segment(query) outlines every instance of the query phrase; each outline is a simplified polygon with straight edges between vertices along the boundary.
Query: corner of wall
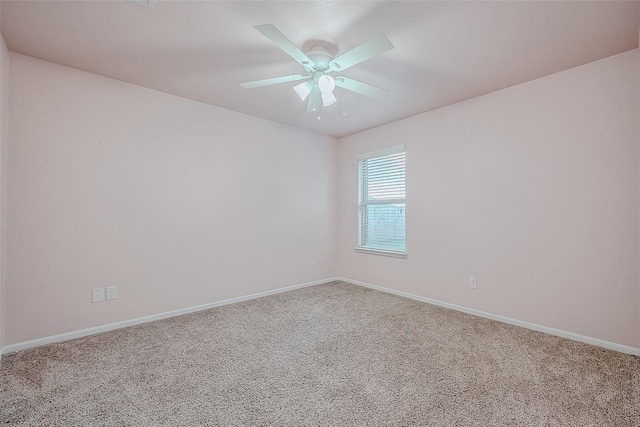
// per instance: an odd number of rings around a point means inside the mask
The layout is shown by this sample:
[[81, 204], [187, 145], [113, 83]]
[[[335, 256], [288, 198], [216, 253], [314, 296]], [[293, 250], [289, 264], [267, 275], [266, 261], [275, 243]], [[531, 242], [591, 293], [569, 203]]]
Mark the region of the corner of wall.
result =
[[340, 180], [338, 176], [340, 170], [339, 163], [339, 146], [341, 138], [334, 138], [333, 139], [333, 168], [332, 175], [334, 180], [333, 185], [334, 190], [333, 199], [333, 245], [332, 256], [333, 276], [335, 277], [339, 276], [339, 256], [337, 248], [338, 248], [339, 236], [339, 220], [338, 222], [339, 209], [338, 205], [339, 201], [340, 187]]
[[[480, 311], [635, 348], [640, 348], [640, 96], [640, 54], [636, 49], [486, 95], [341, 139], [338, 151], [338, 210], [338, 275], [347, 278]], [[407, 235], [412, 235], [409, 259], [401, 261], [368, 258], [352, 252], [357, 220], [353, 204], [356, 196], [354, 159], [359, 154], [383, 147], [399, 134], [407, 145], [407, 180], [419, 184], [411, 187], [412, 221], [407, 216]], [[473, 273], [486, 279], [481, 292], [470, 292], [464, 282]], [[578, 217], [590, 229], [588, 238], [575, 221]], [[598, 173], [582, 166], [596, 164], [603, 168]], [[599, 206], [593, 205], [594, 196], [603, 201]], [[583, 251], [582, 242], [593, 246]], [[593, 313], [615, 313], [604, 317]]]

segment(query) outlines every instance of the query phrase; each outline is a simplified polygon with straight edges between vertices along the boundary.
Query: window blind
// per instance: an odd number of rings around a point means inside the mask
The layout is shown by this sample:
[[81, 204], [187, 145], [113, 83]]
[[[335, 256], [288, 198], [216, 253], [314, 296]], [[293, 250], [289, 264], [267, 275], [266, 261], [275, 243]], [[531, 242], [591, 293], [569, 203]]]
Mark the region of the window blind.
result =
[[359, 212], [359, 248], [395, 252], [406, 252], [405, 233], [405, 157], [404, 145], [401, 150], [382, 155], [360, 158], [358, 162]]

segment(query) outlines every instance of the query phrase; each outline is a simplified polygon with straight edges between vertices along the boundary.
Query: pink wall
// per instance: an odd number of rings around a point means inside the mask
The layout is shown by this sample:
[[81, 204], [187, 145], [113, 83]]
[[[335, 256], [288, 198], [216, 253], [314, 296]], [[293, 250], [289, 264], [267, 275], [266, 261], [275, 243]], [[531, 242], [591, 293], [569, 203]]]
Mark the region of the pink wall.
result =
[[[330, 138], [16, 54], [11, 54], [10, 142], [8, 212], [8, 278], [5, 309], [6, 333], [4, 345], [303, 283], [334, 276], [336, 141]], [[119, 299], [92, 305], [91, 288], [119, 285]], [[310, 267], [310, 258], [316, 258], [316, 267]]]
[[[632, 347], [640, 347], [638, 248], [639, 223], [638, 172], [640, 58], [638, 49], [342, 139], [338, 146], [338, 272], [343, 277]], [[357, 233], [356, 155], [401, 143], [407, 146], [407, 260], [354, 253]], [[467, 280], [470, 275], [478, 276], [478, 290], [469, 289]]]
[[[191, 101], [11, 53], [10, 151], [8, 171], [8, 249], [4, 257], [9, 266], [3, 302], [4, 345], [339, 275], [345, 277], [633, 347], [640, 347], [639, 222], [639, 181], [640, 53], [636, 50], [349, 137], [339, 141]], [[353, 253], [356, 237], [356, 155], [405, 142], [408, 156], [407, 260]], [[97, 304], [90, 303], [91, 288], [118, 284], [120, 299]], [[3, 72], [0, 98], [7, 100], [8, 73]], [[468, 289], [468, 275], [478, 275], [478, 290]], [[0, 52], [3, 66], [9, 63], [7, 54]], [[5, 107], [1, 131], [7, 132]], [[309, 258], [316, 258], [317, 268], [309, 267]]]
[[10, 56], [3, 39], [0, 36], [0, 347], [2, 349], [5, 325], [3, 303], [4, 305], [4, 287], [6, 280], [5, 256], [6, 252], [6, 206], [7, 184], [7, 162], [9, 99], [9, 60]]

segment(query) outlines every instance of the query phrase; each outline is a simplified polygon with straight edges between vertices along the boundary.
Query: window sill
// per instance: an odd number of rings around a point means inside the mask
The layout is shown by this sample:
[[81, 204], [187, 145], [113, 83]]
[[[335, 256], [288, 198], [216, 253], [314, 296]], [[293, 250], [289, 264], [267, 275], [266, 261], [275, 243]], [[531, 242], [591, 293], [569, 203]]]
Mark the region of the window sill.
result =
[[388, 250], [373, 249], [357, 247], [353, 250], [358, 253], [362, 253], [383, 256], [392, 257], [396, 258], [407, 259], [407, 252], [386, 251]]

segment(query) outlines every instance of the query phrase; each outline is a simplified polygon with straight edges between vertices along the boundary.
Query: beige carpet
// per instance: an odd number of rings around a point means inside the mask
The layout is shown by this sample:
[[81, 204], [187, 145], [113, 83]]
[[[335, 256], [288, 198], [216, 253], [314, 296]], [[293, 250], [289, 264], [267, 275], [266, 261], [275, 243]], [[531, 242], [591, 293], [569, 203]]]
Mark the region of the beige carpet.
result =
[[340, 282], [312, 287], [8, 355], [3, 357], [0, 369], [0, 420], [2, 425], [55, 426], [228, 426], [251, 425], [294, 426], [640, 426], [640, 358], [476, 317]]

